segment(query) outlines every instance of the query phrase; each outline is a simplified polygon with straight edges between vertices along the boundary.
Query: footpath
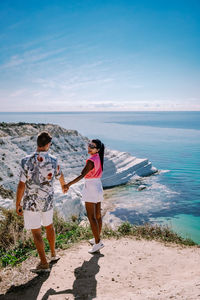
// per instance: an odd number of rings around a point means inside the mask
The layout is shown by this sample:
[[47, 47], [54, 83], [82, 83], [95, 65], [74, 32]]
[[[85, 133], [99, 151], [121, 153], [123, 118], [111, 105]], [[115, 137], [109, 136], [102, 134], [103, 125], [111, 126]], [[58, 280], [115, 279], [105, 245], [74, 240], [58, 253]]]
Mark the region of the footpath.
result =
[[100, 252], [92, 255], [87, 252], [90, 247], [88, 243], [84, 242], [77, 244], [70, 248], [65, 250], [60, 250], [59, 254], [61, 257], [59, 261], [51, 265], [51, 272], [43, 275], [38, 275], [34, 274], [29, 271], [37, 262], [38, 258], [31, 258], [26, 260], [21, 267], [16, 267], [11, 270], [4, 271], [0, 274], [1, 278], [0, 287], [0, 299], [11, 300], [69, 300], [73, 299], [88, 300], [92, 299], [105, 300], [141, 300], [174, 299], [195, 300], [200, 299], [200, 270], [199, 266], [200, 256], [200, 247], [189, 247], [170, 244], [164, 244], [156, 241], [136, 240], [132, 238], [115, 239], [105, 240], [105, 247]]

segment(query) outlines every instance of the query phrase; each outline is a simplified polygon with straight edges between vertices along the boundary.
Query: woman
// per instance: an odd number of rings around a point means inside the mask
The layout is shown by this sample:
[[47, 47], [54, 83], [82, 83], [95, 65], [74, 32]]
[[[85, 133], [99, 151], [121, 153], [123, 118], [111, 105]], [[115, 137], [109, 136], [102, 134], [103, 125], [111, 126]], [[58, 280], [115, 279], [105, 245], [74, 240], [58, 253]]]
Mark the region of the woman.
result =
[[80, 175], [69, 183], [65, 185], [66, 191], [73, 184], [74, 184], [83, 178], [85, 178], [85, 185], [82, 194], [86, 209], [88, 218], [90, 223], [94, 238], [89, 241], [93, 247], [87, 252], [93, 253], [99, 250], [105, 246], [100, 239], [100, 235], [102, 226], [101, 209], [101, 202], [103, 199], [103, 190], [101, 180], [103, 170], [104, 154], [104, 144], [98, 139], [93, 139], [88, 145], [88, 154], [90, 154], [90, 158], [86, 160], [86, 164]]

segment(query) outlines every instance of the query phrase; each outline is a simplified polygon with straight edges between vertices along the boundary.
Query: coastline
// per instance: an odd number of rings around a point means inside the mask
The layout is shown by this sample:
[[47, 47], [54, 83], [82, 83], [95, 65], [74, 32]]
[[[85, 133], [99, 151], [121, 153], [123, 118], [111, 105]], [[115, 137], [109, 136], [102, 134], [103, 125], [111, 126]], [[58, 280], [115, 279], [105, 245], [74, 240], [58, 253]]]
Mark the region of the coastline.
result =
[[[56, 156], [60, 162], [61, 168], [64, 174], [66, 182], [72, 178], [78, 176], [83, 168], [87, 157], [87, 146], [88, 138], [83, 136], [75, 130], [68, 130], [55, 124], [31, 123], [20, 122], [18, 123], [3, 123], [0, 123], [0, 157], [2, 162], [0, 165], [1, 178], [0, 176], [0, 205], [7, 209], [13, 205], [14, 191], [16, 191], [18, 175], [19, 175], [20, 161], [23, 157], [35, 151], [36, 138], [38, 133], [45, 130], [49, 132], [53, 136], [53, 140], [50, 153]], [[106, 148], [104, 163], [104, 171], [102, 179], [102, 183], [104, 188], [112, 187], [128, 183], [134, 176], [146, 176], [154, 173], [158, 170], [152, 166], [148, 159], [141, 159], [133, 156], [126, 152], [122, 152]], [[83, 185], [83, 181], [70, 188], [67, 194], [63, 195], [58, 182], [54, 182], [55, 200], [55, 206], [57, 210], [61, 212], [63, 217], [69, 220], [72, 215], [76, 215], [78, 218], [82, 218], [85, 212], [84, 208], [81, 201], [81, 192]]]
[[[177, 137], [177, 130], [169, 131], [172, 136], [172, 143], [170, 141], [168, 148], [163, 149], [162, 145], [166, 145], [164, 140], [161, 139], [165, 137], [165, 132], [159, 129], [163, 133], [162, 137], [154, 131], [155, 136], [160, 141], [153, 148], [143, 147], [146, 137], [148, 146], [148, 137], [150, 133], [148, 126], [143, 132], [140, 127], [136, 127], [137, 130], [132, 131], [133, 127], [117, 126], [112, 122], [112, 131], [108, 131], [107, 123], [98, 124], [107, 118], [111, 118], [109, 113], [106, 118], [97, 118], [96, 123], [99, 131], [95, 131], [95, 134], [102, 134], [102, 130], [113, 134], [116, 140], [116, 132], [119, 137], [118, 143], [108, 140], [108, 136], [104, 138], [112, 145], [111, 149], [117, 149], [122, 151], [127, 150], [138, 157], [146, 157], [150, 157], [153, 162], [162, 170], [171, 169], [169, 173], [144, 178], [144, 183], [147, 187], [144, 191], [136, 192], [137, 186], [133, 185], [119, 188], [119, 192], [122, 202], [115, 194], [113, 198], [115, 204], [128, 209], [120, 211], [119, 209], [115, 215], [112, 211], [112, 217], [121, 214], [125, 222], [125, 215], [131, 223], [137, 224], [141, 224], [140, 221], [147, 222], [151, 222], [152, 216], [154, 224], [160, 215], [162, 220], [158, 220], [159, 223], [167, 224], [175, 229], [172, 224], [178, 225], [178, 230], [183, 226], [183, 231], [179, 230], [181, 236], [190, 237], [199, 243], [198, 233], [199, 227], [199, 219], [196, 208], [199, 192], [195, 191], [199, 180], [197, 176], [193, 178], [187, 173], [175, 172], [179, 165], [177, 162], [177, 154], [174, 150], [178, 149], [173, 142]], [[77, 185], [75, 189], [71, 190], [71, 194], [68, 201], [60, 193], [59, 186], [55, 186], [55, 199], [59, 199], [55, 206], [66, 214], [79, 214], [82, 207], [79, 200], [82, 186]], [[68, 168], [76, 175], [81, 168], [81, 164], [77, 159], [78, 155], [82, 155], [81, 159], [85, 157], [83, 153], [79, 153], [72, 152], [73, 160], [68, 160], [70, 157], [66, 152], [65, 161], [68, 161]], [[83, 130], [78, 127], [74, 121], [74, 115], [67, 119], [64, 113], [61, 119], [56, 117], [53, 119], [55, 123], [64, 125], [65, 128], [73, 128], [81, 130], [83, 133], [88, 124], [85, 124]], [[31, 115], [17, 115], [15, 120], [12, 115], [9, 120], [37, 122], [37, 120], [43, 120], [37, 114]], [[186, 138], [189, 142], [189, 134], [181, 129], [182, 133], [180, 137], [181, 141]], [[3, 199], [2, 203], [8, 207], [12, 205], [12, 199]], [[188, 153], [184, 143], [183, 150], [178, 157], [182, 157]], [[189, 168], [189, 164], [193, 162], [188, 160], [181, 163], [186, 165], [185, 169]], [[173, 149], [173, 156], [166, 155], [165, 151]], [[45, 121], [52, 121], [52, 116], [48, 117], [45, 113]], [[141, 134], [141, 138], [137, 141], [138, 129]], [[10, 159], [14, 155], [15, 146], [10, 154]], [[9, 172], [9, 176], [6, 177], [10, 180], [15, 179], [15, 177], [8, 177], [13, 174]], [[127, 142], [127, 139], [131, 139], [134, 143], [132, 149], [132, 144]], [[187, 185], [190, 192], [193, 187], [193, 194], [187, 193]], [[18, 165], [13, 165], [15, 173]], [[128, 136], [122, 135], [125, 129]], [[29, 144], [28, 151], [32, 150], [32, 146]], [[5, 158], [5, 162], [9, 165], [10, 161]], [[19, 158], [25, 155], [24, 150]], [[34, 128], [32, 134], [36, 132], [36, 128]], [[85, 133], [88, 136], [92, 134], [88, 132]], [[195, 172], [196, 166], [192, 165]], [[168, 165], [160, 165], [161, 162]], [[22, 141], [26, 141], [25, 136]], [[76, 144], [71, 143], [72, 147]], [[191, 175], [192, 171], [188, 169]], [[190, 186], [192, 182], [196, 183]], [[196, 154], [192, 152], [194, 157]], [[68, 206], [64, 203], [68, 202]], [[171, 170], [173, 167], [175, 171]], [[133, 210], [130, 209], [132, 205]], [[118, 188], [113, 189], [118, 190]]]

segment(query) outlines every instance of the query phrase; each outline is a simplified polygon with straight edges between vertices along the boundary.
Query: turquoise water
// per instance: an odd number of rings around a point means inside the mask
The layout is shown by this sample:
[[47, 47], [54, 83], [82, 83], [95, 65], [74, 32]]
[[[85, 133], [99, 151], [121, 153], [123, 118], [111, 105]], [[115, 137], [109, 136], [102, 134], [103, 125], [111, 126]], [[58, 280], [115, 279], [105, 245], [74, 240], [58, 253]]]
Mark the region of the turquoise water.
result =
[[200, 244], [200, 142], [200, 112], [104, 112], [100, 113], [0, 113], [0, 121], [11, 122], [32, 122], [53, 123], [58, 124], [68, 129], [77, 129], [80, 133], [89, 137], [89, 138], [98, 137], [104, 141], [107, 147], [129, 152], [136, 157], [147, 158], [161, 171], [159, 175], [149, 177], [144, 179], [141, 183], [146, 185], [147, 189], [140, 192], [137, 191], [137, 183], [133, 182], [125, 186], [113, 189], [112, 196], [116, 203], [116, 209], [112, 214], [121, 219], [140, 224], [146, 222], [164, 223], [169, 225], [180, 234], [186, 237], [190, 237]]

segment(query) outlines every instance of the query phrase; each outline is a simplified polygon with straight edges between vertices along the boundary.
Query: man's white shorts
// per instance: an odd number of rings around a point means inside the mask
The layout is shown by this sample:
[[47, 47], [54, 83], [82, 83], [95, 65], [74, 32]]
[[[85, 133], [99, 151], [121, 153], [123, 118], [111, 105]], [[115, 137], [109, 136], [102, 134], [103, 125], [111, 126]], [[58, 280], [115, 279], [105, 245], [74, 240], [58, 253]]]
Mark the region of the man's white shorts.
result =
[[53, 209], [51, 209], [46, 212], [42, 212], [40, 211], [36, 212], [25, 210], [23, 211], [24, 219], [24, 227], [27, 229], [37, 229], [41, 227], [41, 225], [46, 226], [44, 227], [48, 226], [53, 223]]

